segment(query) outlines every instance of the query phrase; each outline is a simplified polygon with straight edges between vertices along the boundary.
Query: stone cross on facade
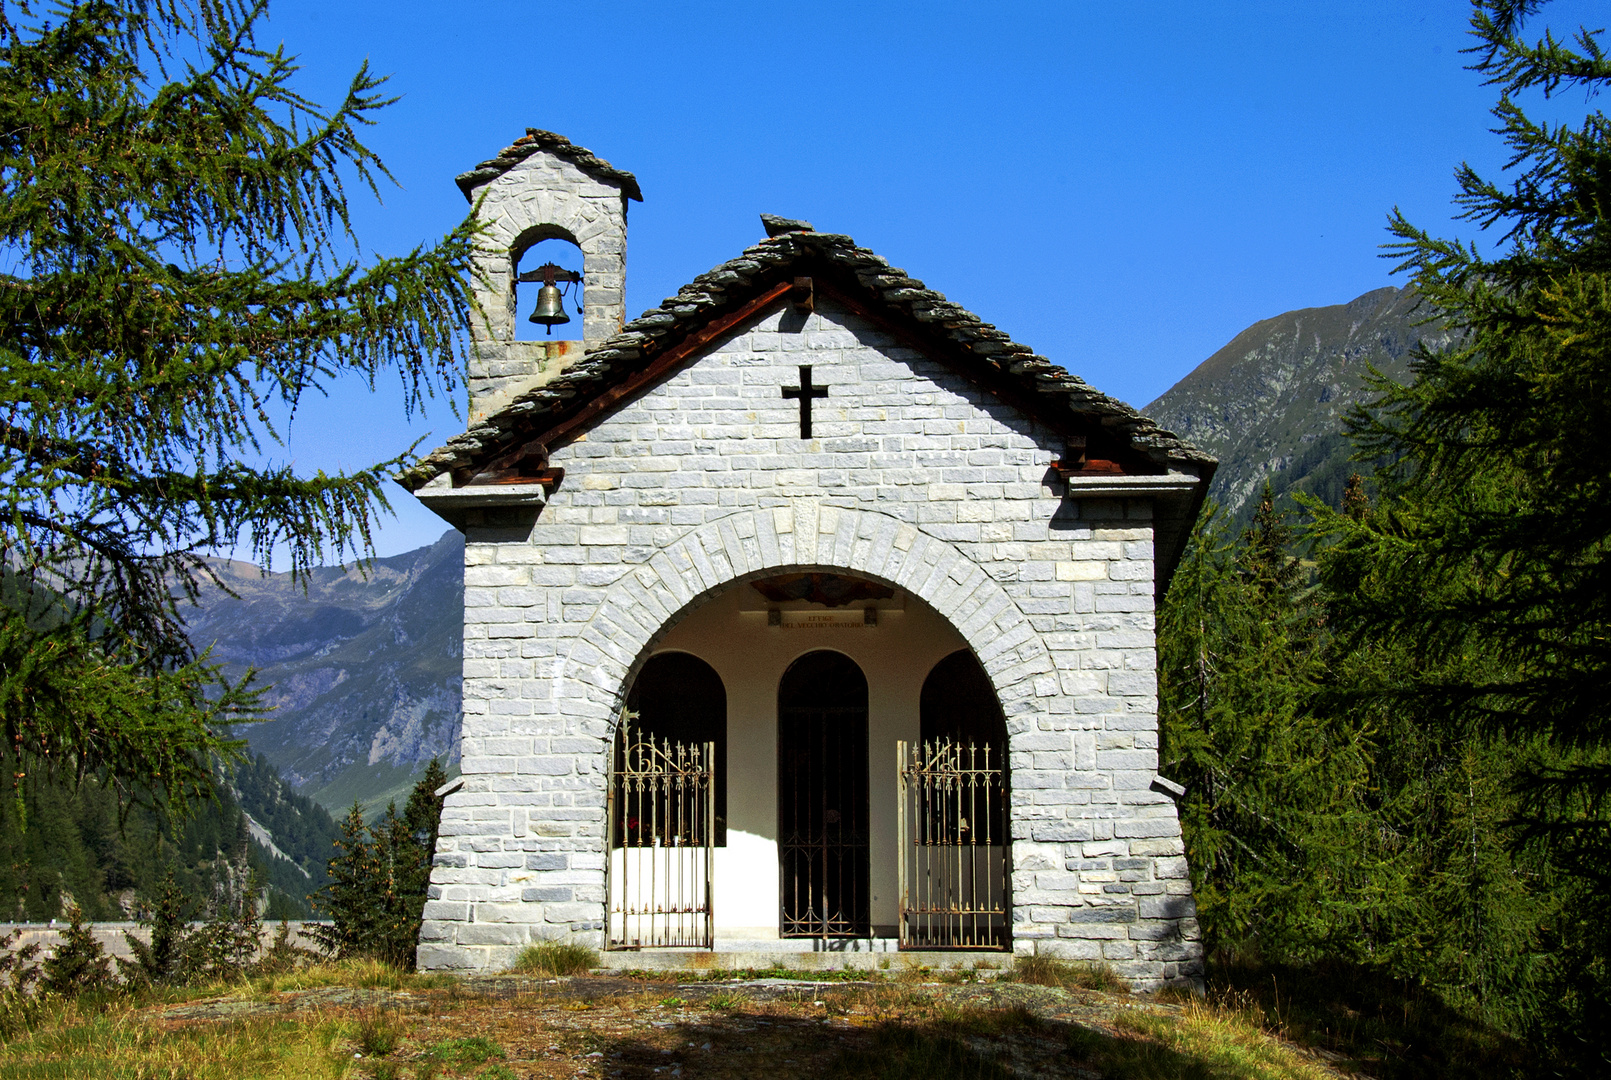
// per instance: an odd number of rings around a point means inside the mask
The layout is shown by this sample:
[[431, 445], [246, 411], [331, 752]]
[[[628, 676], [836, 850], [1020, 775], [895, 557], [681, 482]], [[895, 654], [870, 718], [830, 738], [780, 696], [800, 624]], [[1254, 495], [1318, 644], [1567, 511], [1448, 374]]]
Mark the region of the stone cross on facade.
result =
[[813, 399], [825, 399], [828, 395], [828, 388], [812, 386], [811, 365], [799, 365], [801, 386], [792, 388], [786, 387], [782, 388], [783, 398], [800, 400], [800, 415], [801, 439], [808, 439], [812, 438], [812, 412], [811, 403]]

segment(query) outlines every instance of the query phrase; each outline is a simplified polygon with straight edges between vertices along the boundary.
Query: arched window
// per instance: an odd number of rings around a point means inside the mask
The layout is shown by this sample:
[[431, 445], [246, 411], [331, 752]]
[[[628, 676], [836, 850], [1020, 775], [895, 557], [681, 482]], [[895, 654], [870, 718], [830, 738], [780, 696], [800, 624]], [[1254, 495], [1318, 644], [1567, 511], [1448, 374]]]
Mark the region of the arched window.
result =
[[724, 684], [715, 670], [699, 657], [683, 652], [667, 652], [649, 658], [634, 683], [627, 699], [627, 710], [637, 714], [636, 729], [655, 738], [693, 747], [709, 741], [715, 744], [716, 845], [725, 845], [727, 796], [727, 704]]
[[961, 649], [947, 656], [935, 665], [922, 686], [920, 697], [921, 739], [925, 742], [947, 739], [964, 744], [991, 745], [1004, 754], [1006, 745], [1005, 719], [992, 683], [973, 653], [967, 649]]

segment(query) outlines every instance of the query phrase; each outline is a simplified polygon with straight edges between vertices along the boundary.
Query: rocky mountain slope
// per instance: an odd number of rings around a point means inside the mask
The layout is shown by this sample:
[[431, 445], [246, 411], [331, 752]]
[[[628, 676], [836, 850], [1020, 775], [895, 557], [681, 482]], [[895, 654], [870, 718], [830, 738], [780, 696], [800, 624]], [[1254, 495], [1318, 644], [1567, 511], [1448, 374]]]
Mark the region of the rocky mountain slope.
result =
[[414, 777], [434, 755], [451, 764], [458, 757], [462, 648], [462, 536], [450, 530], [433, 546], [374, 562], [365, 574], [353, 569], [320, 568], [303, 587], [285, 574], [263, 574], [249, 563], [219, 562], [218, 571], [239, 599], [215, 591], [205, 592], [201, 606], [186, 613], [193, 642], [208, 647], [232, 675], [256, 666], [272, 719], [242, 729], [254, 752], [263, 754], [296, 788], [336, 813], [357, 799], [372, 808], [394, 797], [404, 801]]
[[1366, 399], [1363, 380], [1371, 364], [1390, 377], [1407, 381], [1412, 350], [1420, 340], [1437, 347], [1448, 343], [1450, 334], [1438, 323], [1423, 324], [1428, 314], [1414, 291], [1388, 287], [1371, 291], [1346, 304], [1291, 311], [1250, 326], [1142, 411], [1159, 423], [1221, 459], [1210, 494], [1234, 519], [1246, 519], [1266, 478], [1277, 494], [1291, 490], [1307, 491], [1335, 504], [1350, 473], [1361, 468], [1348, 460], [1353, 449], [1342, 433], [1342, 419], [1351, 406]]

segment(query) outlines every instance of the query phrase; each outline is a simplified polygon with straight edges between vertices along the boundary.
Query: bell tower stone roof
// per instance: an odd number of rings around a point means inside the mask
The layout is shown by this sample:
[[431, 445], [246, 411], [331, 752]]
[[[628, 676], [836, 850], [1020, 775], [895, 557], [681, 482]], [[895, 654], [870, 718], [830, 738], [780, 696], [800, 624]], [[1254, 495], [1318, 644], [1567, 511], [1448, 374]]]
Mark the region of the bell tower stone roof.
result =
[[[552, 380], [582, 356], [584, 350], [617, 335], [624, 325], [627, 201], [642, 198], [636, 179], [559, 135], [530, 128], [527, 134], [492, 159], [456, 179], [473, 206], [473, 213], [485, 228], [475, 261], [475, 313], [468, 380], [472, 423], [495, 413], [519, 396]], [[522, 255], [535, 244], [552, 239], [564, 240], [581, 250], [581, 340], [519, 340], [516, 331], [522, 302], [518, 271]]]

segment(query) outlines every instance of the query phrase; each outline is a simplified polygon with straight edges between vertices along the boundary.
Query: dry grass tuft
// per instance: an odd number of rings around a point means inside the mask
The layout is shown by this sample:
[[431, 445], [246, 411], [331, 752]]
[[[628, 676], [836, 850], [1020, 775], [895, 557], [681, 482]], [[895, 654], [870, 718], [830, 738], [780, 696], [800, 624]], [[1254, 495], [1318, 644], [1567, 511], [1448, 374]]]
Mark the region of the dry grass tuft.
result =
[[355, 1035], [355, 1041], [360, 1052], [367, 1056], [385, 1056], [393, 1052], [401, 1043], [404, 1029], [397, 1012], [393, 1010], [377, 1009], [367, 1009], [360, 1014]]
[[1007, 977], [1010, 981], [1027, 984], [1098, 991], [1119, 994], [1129, 994], [1129, 985], [1107, 964], [1072, 963], [1039, 954], [1017, 957], [1012, 970]]
[[1120, 1030], [1140, 1037], [1135, 1039], [1107, 1040], [1088, 1060], [1115, 1080], [1180, 1080], [1203, 1075], [1245, 1078], [1249, 1080], [1326, 1080], [1335, 1075], [1259, 1026], [1254, 1017], [1200, 1001], [1188, 1002], [1177, 1015], [1121, 1014], [1114, 1022]]
[[521, 974], [550, 977], [563, 977], [587, 972], [598, 966], [599, 958], [595, 951], [579, 945], [556, 942], [547, 942], [528, 946], [519, 954], [511, 970]]

